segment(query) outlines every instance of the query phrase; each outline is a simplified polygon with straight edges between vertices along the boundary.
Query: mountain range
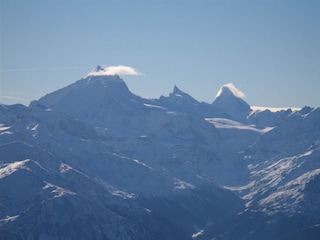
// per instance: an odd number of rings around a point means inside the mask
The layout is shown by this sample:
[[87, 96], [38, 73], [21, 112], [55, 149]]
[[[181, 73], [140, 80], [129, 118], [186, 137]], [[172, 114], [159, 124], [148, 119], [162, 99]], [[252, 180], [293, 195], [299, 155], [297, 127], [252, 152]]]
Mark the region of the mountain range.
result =
[[275, 112], [268, 110], [255, 110], [236, 93], [232, 83], [222, 86], [213, 103], [200, 102], [174, 85], [173, 93], [156, 99], [147, 99], [136, 95], [129, 90], [125, 82], [117, 75], [105, 75], [103, 67], [97, 66], [91, 73], [74, 83], [31, 102], [29, 106], [19, 105], [0, 105], [0, 239], [28, 240], [79, 239], [95, 240], [146, 239], [178, 240], [239, 239], [320, 239], [320, 108], [305, 107], [298, 110], [287, 109]]

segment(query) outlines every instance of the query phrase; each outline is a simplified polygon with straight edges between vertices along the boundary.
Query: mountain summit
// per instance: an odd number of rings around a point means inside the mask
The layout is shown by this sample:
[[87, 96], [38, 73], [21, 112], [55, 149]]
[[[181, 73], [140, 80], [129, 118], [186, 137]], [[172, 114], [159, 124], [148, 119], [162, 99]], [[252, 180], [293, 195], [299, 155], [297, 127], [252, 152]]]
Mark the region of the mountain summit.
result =
[[213, 108], [225, 115], [223, 117], [232, 119], [243, 123], [245, 122], [247, 117], [251, 111], [252, 111], [250, 107], [242, 98], [244, 95], [241, 91], [236, 88], [232, 83], [225, 85], [221, 87], [217, 94], [217, 96], [215, 100], [212, 104]]
[[224, 85], [219, 89], [219, 90], [216, 96], [216, 98], [221, 97], [228, 97], [233, 96], [238, 98], [242, 98], [246, 95], [243, 93], [238, 89], [231, 83], [229, 83]]
[[175, 101], [177, 101], [181, 104], [183, 103], [187, 103], [193, 105], [199, 104], [198, 103], [198, 101], [196, 100], [188, 94], [179, 89], [176, 85], [175, 85], [172, 93], [170, 93], [169, 98], [171, 98]]
[[136, 108], [140, 108], [142, 104], [139, 97], [130, 92], [125, 82], [117, 75], [101, 75], [95, 73], [103, 73], [103, 67], [98, 66], [85, 77], [68, 86], [46, 95], [39, 99], [39, 103], [48, 108], [71, 114], [79, 119], [90, 122], [92, 124], [99, 126], [112, 122], [116, 124], [120, 119], [115, 120], [117, 115], [122, 115], [129, 109]]
[[99, 72], [104, 71], [106, 70], [99, 65], [98, 65], [90, 72]]
[[106, 75], [105, 73], [105, 69], [99, 65], [98, 65], [86, 76], [97, 76]]

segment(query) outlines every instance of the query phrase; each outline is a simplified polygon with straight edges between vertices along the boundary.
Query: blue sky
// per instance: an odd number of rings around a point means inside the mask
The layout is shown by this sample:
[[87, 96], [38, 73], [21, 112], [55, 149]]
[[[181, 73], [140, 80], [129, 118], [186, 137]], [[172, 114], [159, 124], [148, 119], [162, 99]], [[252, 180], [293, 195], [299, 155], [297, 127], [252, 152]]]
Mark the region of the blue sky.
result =
[[200, 1], [112, 1], [94, 0], [88, 1], [54, 0], [31, 1], [0, 0], [1, 31], [0, 36], [1, 57], [0, 68], [0, 102], [5, 104], [22, 103], [26, 105], [32, 100], [37, 99], [48, 93], [70, 84], [83, 77], [97, 65], [110, 66], [124, 65], [133, 67], [144, 75], [122, 77], [132, 92], [143, 97], [157, 98], [161, 95], [169, 95], [175, 85], [198, 100], [212, 103], [221, 85], [232, 83], [247, 95], [245, 99], [250, 105], [281, 107], [301, 107], [305, 105], [320, 107], [320, 1], [269, 0], [241, 1]]

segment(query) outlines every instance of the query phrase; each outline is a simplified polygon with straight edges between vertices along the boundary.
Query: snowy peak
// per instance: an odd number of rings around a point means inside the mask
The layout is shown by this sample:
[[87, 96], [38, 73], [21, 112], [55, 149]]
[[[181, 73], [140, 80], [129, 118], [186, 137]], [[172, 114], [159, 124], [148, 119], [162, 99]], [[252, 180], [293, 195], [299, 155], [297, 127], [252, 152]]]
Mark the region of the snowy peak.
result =
[[242, 98], [246, 95], [245, 94], [235, 87], [232, 83], [228, 83], [228, 84], [223, 85], [218, 92], [216, 96], [216, 98], [223, 97], [233, 97]]
[[198, 102], [195, 99], [188, 94], [182, 91], [175, 85], [174, 86], [172, 93], [171, 92], [170, 97], [174, 97], [185, 98], [191, 100], [193, 102]]
[[101, 72], [102, 70], [102, 72], [106, 70], [99, 65], [98, 65], [90, 72]]
[[175, 85], [172, 93], [175, 94], [184, 94], [184, 92], [183, 92]]
[[[100, 98], [105, 95], [112, 96], [117, 95], [117, 94], [121, 96], [126, 95], [131, 95], [124, 81], [117, 75], [96, 75], [93, 73], [101, 73], [103, 68], [98, 66], [86, 76], [86, 77], [81, 79], [70, 85], [51, 93], [50, 93], [39, 99], [39, 102], [43, 105], [47, 107], [55, 109], [55, 106], [59, 105], [63, 106], [64, 104], [68, 105], [72, 103], [76, 104], [76, 105], [81, 103], [86, 105], [88, 105], [84, 103]], [[78, 109], [81, 105], [77, 107]]]
[[245, 122], [247, 117], [252, 110], [251, 109], [249, 105], [242, 99], [245, 95], [244, 93], [243, 93], [239, 90], [231, 83], [225, 85], [223, 85], [218, 92], [215, 100], [212, 104], [212, 105], [216, 110], [224, 115], [224, 116], [221, 117], [229, 118], [240, 122]]
[[106, 72], [104, 68], [99, 65], [98, 65], [86, 76], [101, 76], [106, 75]]
[[179, 89], [176, 85], [175, 85], [172, 93], [171, 93], [169, 97], [172, 98], [177, 98], [184, 99], [184, 101], [186, 101], [192, 104], [194, 104], [198, 103], [197, 100], [196, 100], [188, 94]]
[[92, 72], [84, 79], [88, 80], [86, 82], [86, 84], [91, 84], [95, 82], [99, 82], [100, 84], [104, 84], [104, 85], [108, 83], [120, 83], [125, 85], [125, 82], [118, 76], [120, 75], [112, 75], [94, 74], [90, 75]]
[[126, 85], [124, 81], [119, 77], [119, 75], [108, 72], [108, 71], [99, 65], [97, 65], [91, 72], [87, 74], [87, 76], [77, 82], [82, 82], [84, 78], [85, 80], [85, 84], [91, 84], [97, 82], [100, 84], [105, 85], [109, 82], [114, 83], [121, 83], [122, 85]]
[[44, 106], [51, 109], [67, 113], [83, 121], [86, 121], [96, 126], [103, 126], [108, 123], [116, 124], [119, 120], [121, 114], [123, 114], [130, 109], [137, 109], [143, 107], [143, 100], [131, 93], [124, 81], [117, 75], [96, 75], [93, 73], [99, 73], [103, 72], [99, 66], [92, 72], [93, 74], [81, 79], [66, 87], [46, 95], [39, 99], [39, 103]]
[[176, 111], [187, 112], [188, 112], [193, 108], [199, 104], [200, 103], [188, 94], [182, 91], [175, 85], [172, 93], [170, 93], [168, 97], [161, 96], [159, 100], [160, 104], [167, 108], [169, 108]]

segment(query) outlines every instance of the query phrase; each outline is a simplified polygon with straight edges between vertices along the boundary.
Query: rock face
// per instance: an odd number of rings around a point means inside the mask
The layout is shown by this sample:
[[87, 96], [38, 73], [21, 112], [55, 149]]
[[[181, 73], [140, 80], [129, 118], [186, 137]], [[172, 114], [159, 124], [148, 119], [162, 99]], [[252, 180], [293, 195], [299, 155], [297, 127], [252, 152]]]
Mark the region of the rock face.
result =
[[227, 84], [223, 86], [222, 86], [218, 93], [216, 98], [212, 105], [215, 109], [215, 111], [220, 112], [221, 116], [220, 117], [229, 119], [244, 123], [245, 123], [250, 112], [252, 111], [250, 107], [240, 96], [240, 94], [237, 94], [238, 90], [231, 84]]
[[104, 75], [104, 69], [99, 66], [83, 79], [32, 102], [28, 108], [22, 105], [0, 105], [0, 239], [7, 239], [222, 239], [319, 239], [319, 202], [320, 156], [320, 110], [308, 107], [295, 111], [269, 112], [254, 112], [231, 85], [224, 85], [212, 104], [199, 102], [176, 87], [169, 96], [158, 99], [144, 99], [130, 92], [124, 81], [118, 75]]

